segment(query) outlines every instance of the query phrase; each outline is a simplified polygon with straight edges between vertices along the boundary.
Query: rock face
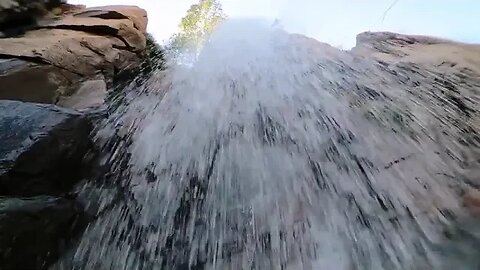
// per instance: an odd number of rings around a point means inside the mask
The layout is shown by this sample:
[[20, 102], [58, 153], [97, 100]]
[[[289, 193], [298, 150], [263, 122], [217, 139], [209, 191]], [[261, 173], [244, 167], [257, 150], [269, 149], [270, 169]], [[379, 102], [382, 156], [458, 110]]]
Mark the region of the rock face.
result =
[[105, 98], [107, 94], [107, 86], [105, 80], [101, 78], [100, 79], [87, 81], [82, 83], [77, 91], [72, 95], [67, 97], [63, 97], [57, 104], [64, 107], [72, 108], [76, 110], [88, 110], [89, 108], [102, 106], [105, 101]]
[[74, 200], [61, 194], [68, 192], [81, 177], [82, 161], [91, 144], [90, 138], [91, 124], [85, 115], [72, 110], [45, 104], [37, 104], [2, 100], [0, 104], [0, 261], [0, 269], [46, 269], [67, 247], [76, 234], [81, 231], [86, 215]]
[[74, 82], [82, 78], [77, 75], [51, 65], [44, 65], [13, 58], [11, 59], [0, 59], [0, 86], [1, 84], [0, 95], [1, 99], [27, 101], [39, 103], [55, 103], [62, 93], [67, 93], [71, 86], [76, 85]]
[[0, 269], [46, 269], [49, 264], [53, 262], [66, 246], [75, 233], [78, 226], [81, 222], [82, 216], [81, 212], [72, 201], [65, 199], [46, 196], [37, 196], [39, 197], [25, 198], [21, 199], [15, 198], [0, 198]]
[[[55, 19], [39, 21], [34, 30], [27, 31], [24, 35], [0, 39], [0, 59], [4, 59], [0, 64], [0, 84], [9, 86], [16, 82], [15, 87], [19, 89], [30, 88], [31, 81], [25, 81], [26, 86], [19, 83], [18, 78], [24, 76], [36, 77], [37, 86], [35, 90], [29, 91], [34, 93], [29, 100], [22, 90], [12, 90], [13, 86], [0, 90], [0, 99], [13, 99], [25, 101], [48, 103], [57, 103], [61, 97], [68, 96], [73, 93], [83, 85], [85, 81], [102, 79], [109, 85], [118, 72], [137, 69], [141, 63], [145, 53], [147, 16], [145, 10], [132, 6], [109, 6], [96, 8], [76, 8]], [[13, 69], [6, 61], [23, 61], [22, 65], [17, 65]]]
[[90, 8], [65, 4], [63, 0], [0, 0], [0, 204], [0, 269], [46, 269], [62, 255], [85, 225], [85, 221], [107, 206], [91, 204], [94, 192], [78, 192], [79, 181], [85, 176], [85, 155], [91, 152], [92, 142], [90, 136], [93, 127], [88, 112], [104, 105], [108, 90], [121, 72], [126, 73], [138, 70], [148, 50], [146, 39], [147, 16], [145, 10], [132, 6], [113, 6]]
[[90, 142], [89, 136], [91, 127], [87, 119], [78, 113], [51, 105], [45, 105], [25, 103], [14, 101], [0, 101], [0, 139], [2, 143], [0, 147], [0, 195], [14, 195], [29, 196], [41, 194], [56, 194], [67, 191], [79, 178], [83, 155], [87, 152]]

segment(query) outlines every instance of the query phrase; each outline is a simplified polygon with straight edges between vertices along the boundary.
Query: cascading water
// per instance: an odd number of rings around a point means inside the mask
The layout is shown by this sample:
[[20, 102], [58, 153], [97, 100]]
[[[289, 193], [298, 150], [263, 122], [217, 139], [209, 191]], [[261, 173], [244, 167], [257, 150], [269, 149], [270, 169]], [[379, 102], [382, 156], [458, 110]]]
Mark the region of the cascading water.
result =
[[[456, 129], [436, 116], [442, 108], [427, 103], [440, 98], [432, 87], [412, 94], [410, 80], [429, 86], [431, 79], [407, 71], [398, 66], [395, 73], [384, 66], [329, 47], [307, 38], [290, 34], [255, 20], [237, 20], [226, 23], [215, 32], [193, 65], [172, 67], [153, 76], [140, 88], [129, 92], [124, 105], [120, 106], [99, 132], [99, 140], [111, 136], [115, 129], [119, 139], [109, 146], [110, 153], [104, 162], [111, 165], [109, 173], [121, 189], [122, 197], [89, 226], [72, 252], [72, 268], [77, 269], [327, 269], [449, 269], [460, 262], [466, 265], [463, 269], [476, 269], [478, 253], [468, 242], [459, 244], [445, 237], [444, 230], [455, 223], [451, 213], [462, 213], [456, 191], [463, 172], [454, 161], [455, 154], [464, 150], [458, 144], [445, 144], [445, 129], [453, 137]], [[101, 200], [111, 200], [106, 187]]]

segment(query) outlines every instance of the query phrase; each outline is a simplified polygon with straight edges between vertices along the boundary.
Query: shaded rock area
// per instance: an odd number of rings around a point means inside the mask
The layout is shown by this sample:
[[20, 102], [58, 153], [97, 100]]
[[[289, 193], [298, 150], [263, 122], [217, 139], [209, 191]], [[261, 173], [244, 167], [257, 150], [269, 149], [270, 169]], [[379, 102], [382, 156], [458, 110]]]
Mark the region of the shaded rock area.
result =
[[67, 7], [67, 5], [61, 0], [0, 0], [0, 34], [3, 30], [3, 35], [9, 35], [21, 33], [26, 29], [23, 28], [28, 28], [35, 24], [40, 20], [53, 17], [62, 11], [62, 7]]
[[86, 116], [74, 111], [52, 105], [27, 103], [2, 100], [0, 106], [0, 269], [44, 269], [59, 256], [85, 224], [86, 216], [73, 197], [64, 195], [81, 179], [84, 166], [83, 158], [91, 146], [90, 134], [92, 127]]
[[68, 199], [48, 196], [38, 196], [27, 198], [10, 198], [0, 197], [0, 269], [46, 269], [63, 251], [71, 241], [73, 235], [78, 234], [83, 222], [83, 214], [81, 209], [75, 205], [74, 201]]
[[0, 83], [1, 87], [0, 92], [1, 99], [14, 100], [39, 103], [57, 103], [60, 98], [68, 95], [72, 91], [72, 87], [77, 87], [80, 83], [81, 77], [77, 75], [54, 66], [35, 63], [18, 59], [0, 59], [0, 66], [4, 69], [0, 69]]
[[19, 195], [28, 196], [42, 194], [55, 194], [67, 191], [80, 178], [82, 159], [89, 148], [91, 143], [89, 137], [91, 129], [91, 125], [84, 115], [76, 112], [50, 105], [45, 105], [26, 103], [15, 101], [0, 101], [0, 140], [2, 144], [0, 148], [0, 195]]
[[[57, 104], [60, 100], [75, 93], [80, 89], [85, 90], [85, 83], [91, 88], [94, 83], [97, 93], [91, 104], [86, 104], [84, 97], [80, 105], [76, 105], [71, 102], [59, 104], [73, 108], [98, 107], [98, 94], [104, 93], [103, 98], [106, 96], [104, 84], [110, 89], [120, 73], [139, 71], [146, 55], [147, 42], [146, 35], [147, 16], [145, 10], [132, 6], [110, 6], [94, 8], [87, 8], [75, 6], [66, 9], [64, 4], [58, 3], [61, 15], [36, 21], [30, 28], [20, 35], [15, 35], [0, 39], [0, 85], [4, 86], [0, 91], [0, 99], [10, 99], [33, 102]], [[25, 94], [32, 85], [36, 86], [31, 95]], [[27, 78], [30, 80], [19, 80], [19, 78]], [[103, 84], [97, 80], [104, 80]], [[93, 80], [93, 84], [87, 82]]]

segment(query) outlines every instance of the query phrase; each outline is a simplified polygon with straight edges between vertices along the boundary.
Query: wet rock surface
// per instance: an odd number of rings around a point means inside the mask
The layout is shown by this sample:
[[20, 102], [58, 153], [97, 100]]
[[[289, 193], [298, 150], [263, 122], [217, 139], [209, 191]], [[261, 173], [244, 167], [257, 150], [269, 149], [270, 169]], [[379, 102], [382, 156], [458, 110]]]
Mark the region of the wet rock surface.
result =
[[83, 222], [83, 214], [81, 209], [75, 205], [73, 201], [68, 199], [45, 196], [37, 196], [28, 198], [12, 198], [0, 197], [0, 269], [47, 269], [68, 246], [75, 235], [80, 229]]
[[91, 143], [90, 138], [91, 125], [85, 117], [79, 113], [51, 105], [44, 105], [18, 102], [14, 101], [0, 101], [0, 139], [2, 143], [0, 147], [0, 195], [19, 195], [56, 194], [67, 191], [75, 182], [79, 180], [82, 167], [82, 158], [89, 148]]
[[87, 116], [75, 111], [51, 105], [0, 100], [0, 265], [0, 269], [46, 269], [64, 253], [84, 227], [89, 218], [82, 205], [75, 200], [75, 194], [71, 189], [82, 179], [86, 166], [84, 156], [92, 147], [90, 133], [93, 127]]

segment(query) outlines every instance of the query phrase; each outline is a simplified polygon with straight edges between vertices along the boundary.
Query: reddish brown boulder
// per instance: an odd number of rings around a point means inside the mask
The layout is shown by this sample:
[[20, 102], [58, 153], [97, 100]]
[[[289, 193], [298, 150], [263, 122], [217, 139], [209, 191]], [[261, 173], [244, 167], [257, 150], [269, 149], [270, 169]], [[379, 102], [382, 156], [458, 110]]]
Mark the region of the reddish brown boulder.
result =
[[[13, 99], [25, 101], [48, 103], [56, 103], [64, 97], [74, 93], [83, 85], [90, 80], [96, 81], [100, 78], [104, 78], [105, 83], [109, 84], [118, 71], [128, 71], [138, 69], [143, 60], [146, 49], [146, 35], [147, 15], [144, 9], [133, 6], [113, 6], [90, 8], [83, 8], [76, 6], [65, 10], [62, 16], [55, 20], [47, 20], [39, 23], [38, 29], [28, 31], [23, 35], [0, 39], [0, 57], [7, 60], [20, 60], [26, 63], [20, 67], [5, 69], [0, 74], [0, 85], [6, 85], [15, 81], [12, 87], [0, 89], [0, 99]], [[20, 90], [27, 87], [22, 87], [23, 80], [18, 80], [19, 75], [30, 77], [32, 69], [39, 76], [35, 76], [38, 87], [30, 92], [35, 93], [30, 99]], [[5, 60], [0, 63], [0, 71], [5, 65]], [[80, 108], [86, 104], [82, 100]]]

